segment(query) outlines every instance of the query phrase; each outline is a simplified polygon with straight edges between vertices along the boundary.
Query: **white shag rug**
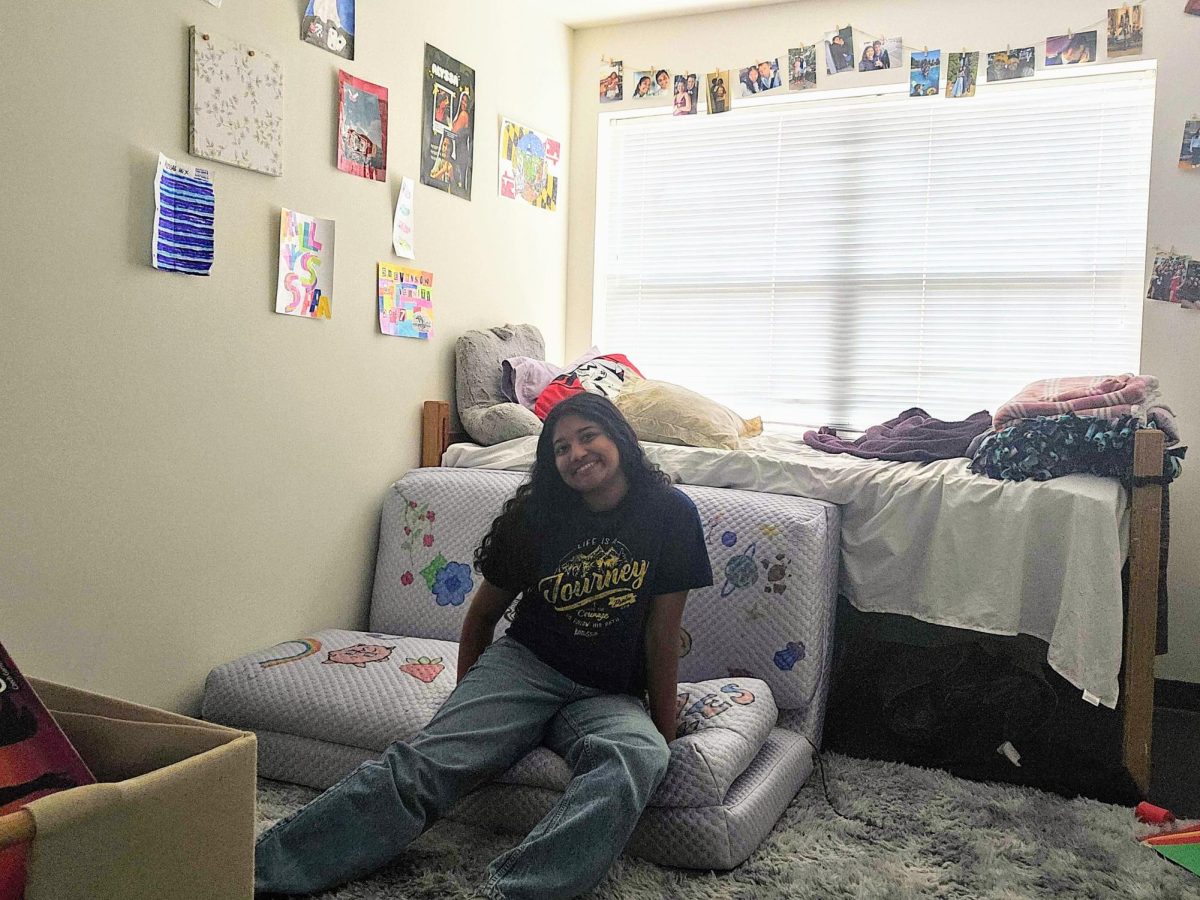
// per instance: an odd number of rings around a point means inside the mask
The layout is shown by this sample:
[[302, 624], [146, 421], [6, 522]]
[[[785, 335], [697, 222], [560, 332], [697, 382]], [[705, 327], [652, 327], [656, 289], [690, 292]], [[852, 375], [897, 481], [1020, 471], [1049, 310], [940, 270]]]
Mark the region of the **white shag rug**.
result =
[[[892, 900], [935, 898], [1006, 900], [1030, 897], [1167, 900], [1200, 898], [1200, 880], [1137, 842], [1149, 829], [1136, 823], [1131, 810], [1086, 799], [1069, 800], [1034, 789], [962, 780], [940, 771], [824, 754], [830, 799], [850, 819], [841, 817], [827, 802], [816, 770], [759, 849], [742, 865], [728, 873], [670, 869], [624, 856], [590, 897], [605, 900], [676, 898], [683, 900], [759, 900], [763, 898], [840, 898]], [[413, 843], [393, 864], [371, 877], [320, 895], [327, 900], [464, 900], [472, 896], [489, 861], [515, 842], [515, 838], [444, 820]], [[294, 811], [318, 793], [310, 789], [262, 779], [258, 794], [259, 830]]]

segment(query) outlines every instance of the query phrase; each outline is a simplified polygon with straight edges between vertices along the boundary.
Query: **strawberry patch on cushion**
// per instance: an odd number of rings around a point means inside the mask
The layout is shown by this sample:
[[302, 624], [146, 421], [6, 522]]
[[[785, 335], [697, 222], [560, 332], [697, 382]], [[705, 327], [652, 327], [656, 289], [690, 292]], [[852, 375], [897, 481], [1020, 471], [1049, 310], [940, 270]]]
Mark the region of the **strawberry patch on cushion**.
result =
[[533, 410], [538, 417], [544, 420], [552, 408], [567, 397], [586, 391], [613, 399], [632, 381], [643, 378], [642, 373], [622, 354], [607, 354], [593, 358], [554, 378], [538, 397]]

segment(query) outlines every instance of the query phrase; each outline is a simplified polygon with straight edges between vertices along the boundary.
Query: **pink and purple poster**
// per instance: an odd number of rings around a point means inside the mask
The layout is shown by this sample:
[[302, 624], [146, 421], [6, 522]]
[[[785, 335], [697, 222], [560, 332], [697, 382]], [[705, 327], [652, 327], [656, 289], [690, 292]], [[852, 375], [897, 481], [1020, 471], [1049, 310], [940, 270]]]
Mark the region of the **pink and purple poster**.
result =
[[331, 318], [334, 259], [334, 224], [332, 220], [313, 217], [284, 208], [281, 213], [279, 262], [275, 312], [282, 314], [314, 318]]

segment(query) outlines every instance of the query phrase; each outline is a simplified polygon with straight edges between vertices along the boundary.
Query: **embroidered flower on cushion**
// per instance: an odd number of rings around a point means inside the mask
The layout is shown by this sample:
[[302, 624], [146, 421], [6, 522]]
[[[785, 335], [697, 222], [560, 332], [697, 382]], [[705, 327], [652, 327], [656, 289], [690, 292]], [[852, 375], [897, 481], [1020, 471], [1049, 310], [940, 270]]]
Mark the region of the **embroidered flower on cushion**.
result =
[[470, 567], [462, 563], [450, 562], [438, 572], [435, 578], [432, 590], [435, 595], [437, 604], [442, 606], [451, 605], [458, 606], [464, 602], [467, 594], [473, 587], [473, 581]]

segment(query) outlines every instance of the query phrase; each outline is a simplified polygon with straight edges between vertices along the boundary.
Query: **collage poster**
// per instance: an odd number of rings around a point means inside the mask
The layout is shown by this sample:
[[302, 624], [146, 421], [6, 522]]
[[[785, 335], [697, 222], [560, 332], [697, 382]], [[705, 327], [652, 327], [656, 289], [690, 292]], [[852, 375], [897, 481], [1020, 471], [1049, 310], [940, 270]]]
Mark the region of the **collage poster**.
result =
[[334, 270], [334, 221], [327, 219], [316, 218], [285, 208], [281, 211], [277, 289], [275, 311], [280, 314], [327, 319], [331, 319], [332, 289]]
[[354, 60], [355, 10], [355, 0], [309, 0], [301, 24], [301, 38], [334, 54], [349, 60]]
[[378, 262], [378, 313], [381, 332], [386, 335], [428, 340], [432, 335], [433, 325], [432, 292], [433, 273], [383, 262]]
[[559, 182], [558, 167], [561, 157], [561, 144], [557, 140], [502, 117], [500, 133], [499, 196], [525, 202], [537, 208], [555, 212]]
[[475, 70], [426, 43], [424, 63], [422, 147], [420, 155], [421, 182], [467, 200], [471, 199], [475, 89]]
[[338, 137], [337, 142], [337, 168], [343, 172], [378, 181], [386, 181], [386, 155], [388, 110], [388, 88], [359, 79], [339, 69]]

